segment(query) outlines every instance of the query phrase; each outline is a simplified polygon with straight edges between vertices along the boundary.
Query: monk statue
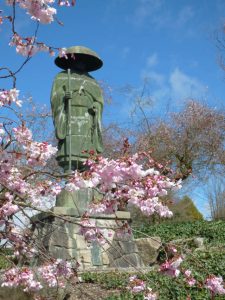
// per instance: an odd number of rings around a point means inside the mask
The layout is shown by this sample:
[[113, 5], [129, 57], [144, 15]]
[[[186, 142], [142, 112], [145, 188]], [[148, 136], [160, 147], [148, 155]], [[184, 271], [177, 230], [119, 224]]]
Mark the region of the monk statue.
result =
[[103, 105], [104, 104], [101, 89], [97, 82], [88, 72], [100, 69], [103, 63], [95, 52], [87, 48], [80, 46], [75, 46], [68, 48], [64, 57], [57, 57], [55, 61], [56, 65], [64, 70], [56, 75], [53, 83], [51, 95], [51, 104], [56, 136], [58, 140], [58, 151], [57, 156], [58, 164], [63, 167], [65, 172], [69, 172], [75, 170], [85, 170], [83, 163], [89, 156], [90, 150], [97, 154], [103, 151], [101, 124]]

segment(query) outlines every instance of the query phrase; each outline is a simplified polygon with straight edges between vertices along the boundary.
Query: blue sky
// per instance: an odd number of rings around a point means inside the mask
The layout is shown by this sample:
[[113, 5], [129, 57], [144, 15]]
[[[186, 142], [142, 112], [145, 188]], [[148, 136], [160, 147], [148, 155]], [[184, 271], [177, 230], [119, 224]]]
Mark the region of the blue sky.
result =
[[[131, 110], [134, 104], [133, 98], [124, 96], [120, 91], [123, 86], [132, 86], [136, 94], [142, 89], [144, 79], [148, 77], [148, 89], [154, 105], [151, 109], [156, 115], [164, 111], [169, 103], [171, 111], [180, 109], [187, 98], [192, 97], [205, 102], [212, 106], [220, 107], [224, 102], [225, 87], [224, 74], [218, 64], [219, 52], [216, 46], [215, 34], [223, 28], [225, 17], [225, 2], [220, 0], [92, 0], [78, 0], [75, 7], [58, 9], [58, 19], [63, 22], [65, 26], [59, 26], [56, 22], [51, 25], [40, 25], [38, 40], [57, 47], [68, 47], [74, 45], [83, 45], [91, 48], [97, 52], [104, 62], [103, 68], [91, 74], [96, 78], [105, 82], [112, 90], [112, 104], [106, 105], [104, 115], [104, 123], [116, 122], [128, 124]], [[23, 96], [32, 96], [35, 102], [49, 106], [49, 97], [53, 78], [60, 70], [54, 64], [54, 59], [47, 54], [43, 53], [35, 56], [18, 75], [17, 85]], [[15, 49], [8, 46], [10, 29], [6, 23], [1, 26], [0, 37], [1, 65], [8, 65], [13, 69], [21, 63], [23, 59], [15, 54]], [[23, 35], [32, 36], [35, 25], [23, 12], [18, 12], [17, 23], [17, 31]], [[7, 87], [10, 83], [2, 81], [2, 88]], [[9, 7], [1, 6], [9, 14]]]

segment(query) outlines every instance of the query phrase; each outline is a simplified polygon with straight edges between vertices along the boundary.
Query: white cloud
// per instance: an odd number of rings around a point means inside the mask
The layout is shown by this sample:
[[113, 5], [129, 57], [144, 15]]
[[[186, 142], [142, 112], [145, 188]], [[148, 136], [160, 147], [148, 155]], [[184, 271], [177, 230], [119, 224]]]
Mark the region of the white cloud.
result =
[[150, 67], [154, 66], [158, 64], [158, 57], [157, 53], [154, 53], [148, 57], [147, 60], [147, 66]]
[[199, 80], [184, 73], [178, 68], [177, 68], [170, 74], [169, 78], [169, 82], [171, 91], [171, 96], [176, 99], [184, 99], [189, 97], [196, 98], [203, 97], [201, 96], [205, 95], [206, 90], [206, 86], [203, 85]]
[[181, 26], [188, 22], [189, 20], [193, 18], [194, 14], [193, 8], [190, 6], [186, 6], [184, 7], [179, 11], [176, 23], [178, 25], [176, 26]]
[[169, 100], [175, 105], [179, 102], [181, 103], [188, 98], [202, 99], [206, 94], [208, 92], [207, 87], [201, 81], [196, 78], [189, 75], [181, 71], [178, 67], [173, 70], [170, 74], [166, 75], [156, 71], [151, 68], [146, 67], [146, 69], [142, 70], [141, 75], [141, 79], [147, 80], [153, 100], [157, 103], [163, 103]]
[[172, 9], [172, 6], [168, 5], [167, 1], [163, 0], [138, 0], [137, 3], [136, 8], [132, 15], [127, 18], [130, 22], [137, 26], [149, 25], [150, 24], [155, 27], [152, 28], [160, 29], [164, 28], [176, 30], [181, 27], [186, 30], [187, 34], [189, 29], [184, 26], [194, 17], [195, 13], [192, 6], [186, 5], [177, 10]]
[[188, 98], [201, 99], [207, 95], [208, 89], [200, 80], [185, 73], [180, 70], [179, 67], [174, 68], [171, 73], [166, 75], [154, 70], [154, 66], [161, 60], [158, 57], [157, 53], [154, 53], [147, 57], [145, 67], [141, 72], [141, 79], [147, 81], [150, 89], [153, 100], [158, 103], [167, 101], [169, 98], [174, 104]]
[[152, 16], [157, 12], [159, 11], [162, 5], [162, 0], [139, 0], [137, 6], [136, 10], [133, 16], [133, 22], [137, 25], [139, 25], [143, 23], [148, 17]]
[[167, 99], [170, 92], [169, 86], [168, 86], [166, 77], [162, 74], [158, 72], [151, 70], [150, 70], [147, 69], [142, 71], [141, 76], [143, 80], [148, 83], [149, 90], [151, 94], [151, 98], [153, 102], [158, 103]]

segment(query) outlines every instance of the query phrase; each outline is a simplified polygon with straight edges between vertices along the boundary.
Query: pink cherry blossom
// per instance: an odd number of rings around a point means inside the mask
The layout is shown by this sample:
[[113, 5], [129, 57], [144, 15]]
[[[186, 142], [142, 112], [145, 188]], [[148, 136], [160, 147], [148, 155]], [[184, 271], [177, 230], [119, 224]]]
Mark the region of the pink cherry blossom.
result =
[[103, 213], [106, 214], [114, 214], [117, 209], [117, 201], [109, 200], [103, 200], [105, 201], [100, 201], [96, 203], [94, 203], [94, 202], [89, 205], [88, 212], [89, 215], [94, 215]]
[[192, 272], [189, 270], [185, 270], [184, 275], [186, 277], [185, 279], [186, 283], [190, 286], [194, 286], [196, 283], [196, 281], [192, 275], [191, 276]]
[[4, 286], [9, 287], [16, 287], [21, 286], [25, 292], [28, 291], [38, 291], [43, 288], [40, 282], [36, 280], [35, 280], [33, 272], [28, 268], [23, 267], [25, 268], [20, 269], [18, 268], [14, 268], [10, 269], [4, 273], [3, 278], [3, 282], [1, 286], [4, 287]]
[[133, 293], [139, 293], [145, 290], [146, 286], [145, 282], [142, 280], [138, 279], [136, 275], [129, 277], [129, 284], [127, 288]]
[[196, 280], [192, 277], [188, 277], [190, 278], [186, 278], [186, 283], [190, 286], [194, 286], [196, 284]]
[[161, 265], [159, 270], [163, 273], [172, 277], [178, 277], [180, 273], [180, 270], [178, 269], [180, 265], [183, 261], [183, 259], [180, 255], [179, 257], [168, 260], [162, 264]]
[[[48, 24], [52, 22], [54, 19], [54, 15], [58, 12], [55, 8], [51, 6], [55, 1], [53, 0], [17, 0], [16, 2], [18, 3], [21, 8], [25, 9], [32, 19], [36, 20], [44, 24]], [[6, 1], [8, 5], [13, 5], [15, 1], [9, 0]]]
[[185, 270], [184, 274], [186, 277], [190, 277], [192, 272], [189, 270]]
[[4, 205], [0, 207], [0, 214], [1, 218], [10, 216], [14, 214], [19, 211], [19, 207], [18, 206], [13, 204], [12, 201], [9, 201], [4, 204]]
[[0, 129], [0, 135], [4, 135], [5, 134], [5, 130], [1, 128]]
[[33, 142], [27, 145], [26, 144], [25, 150], [27, 151], [28, 163], [32, 165], [38, 163], [42, 162], [42, 165], [45, 165], [46, 161], [54, 155], [56, 154], [58, 148], [54, 147], [46, 142], [39, 143], [37, 142]]
[[94, 220], [91, 220], [87, 217], [83, 217], [83, 218], [80, 223], [80, 234], [84, 236], [85, 240], [89, 243], [93, 242], [94, 241], [98, 242], [101, 246], [102, 245], [106, 243], [106, 239], [104, 236], [104, 231], [99, 228], [97, 228]]
[[75, 274], [73, 273], [72, 269], [72, 266], [70, 262], [63, 261], [62, 259], [58, 259], [52, 264], [45, 265], [43, 266], [38, 268], [38, 272], [42, 277], [45, 283], [46, 282], [49, 287], [55, 287], [59, 285], [60, 287], [64, 287], [64, 280], [61, 279], [68, 279]]
[[[75, 275], [72, 267], [71, 263], [64, 261], [60, 259], [56, 259], [53, 263], [47, 264], [37, 268], [34, 273], [32, 269], [28, 267], [18, 268], [12, 268], [7, 271], [3, 274], [3, 279], [2, 277], [3, 282], [1, 285], [2, 287], [6, 286], [7, 287], [18, 287], [18, 286], [22, 287], [25, 292], [36, 292], [43, 288], [41, 281], [46, 284], [50, 287], [64, 287], [65, 280], [70, 278]], [[35, 273], [39, 274], [40, 279], [36, 279]]]
[[68, 0], [64, 1], [62, 0], [57, 1], [59, 2], [59, 6], [70, 6], [70, 2]]
[[156, 300], [158, 298], [156, 293], [153, 293], [151, 288], [148, 287], [146, 293], [144, 295], [144, 300]]
[[22, 101], [18, 99], [19, 94], [19, 90], [18, 90], [14, 88], [9, 90], [4, 90], [0, 91], [0, 107], [4, 105], [11, 105], [13, 103], [20, 107], [22, 103]]
[[115, 233], [117, 237], [117, 238], [125, 240], [129, 240], [131, 238], [132, 230], [129, 224], [127, 223], [129, 222], [122, 222], [124, 223], [119, 225], [115, 232]]
[[[37, 42], [36, 38], [34, 37], [27, 37], [25, 38], [21, 36], [17, 33], [14, 33], [11, 40], [9, 44], [11, 46], [15, 46], [16, 48], [16, 52], [21, 55], [23, 56], [30, 57], [34, 55], [39, 52], [48, 52], [51, 56], [55, 56], [55, 51], [49, 46], [42, 42]], [[59, 55], [63, 56], [67, 56], [65, 54], [66, 48], [54, 48], [59, 50]]]
[[66, 0], [58, 0], [58, 5], [61, 6], [70, 6], [70, 5], [74, 6], [76, 2], [76, 0], [70, 0], [72, 1]]
[[[174, 248], [176, 247], [172, 245], [168, 245], [168, 248], [169, 252], [173, 253], [171, 254], [176, 254], [178, 252], [176, 248]], [[187, 271], [188, 271], [188, 270], [187, 269]]]
[[[162, 204], [159, 198], [161, 196], [167, 194], [167, 190], [177, 188], [177, 184], [166, 177], [161, 175], [158, 171], [151, 168], [144, 170], [142, 165], [138, 163], [139, 155], [137, 154], [127, 159], [110, 160], [106, 158], [98, 157], [97, 162], [90, 159], [85, 163], [89, 167], [89, 171], [83, 173], [75, 172], [73, 176], [69, 180], [65, 188], [71, 191], [83, 188], [96, 188], [103, 195], [102, 200], [98, 204], [92, 205], [90, 209], [104, 213], [111, 213], [112, 211], [108, 209], [111, 206], [105, 205], [111, 201], [121, 203], [122, 198], [124, 203], [123, 205], [132, 204], [140, 208], [144, 214], [149, 216], [155, 213], [159, 214], [162, 217], [171, 217], [172, 213], [168, 208], [168, 207]], [[116, 205], [118, 210], [120, 205]], [[178, 181], [178, 186], [181, 184]], [[105, 206], [105, 212], [103, 210]]]
[[205, 286], [214, 294], [224, 295], [225, 293], [224, 283], [222, 277], [217, 277], [213, 275], [206, 279]]
[[60, 48], [59, 51], [59, 55], [58, 53], [59, 57], [66, 57], [64, 58], [68, 59], [66, 52], [67, 49], [65, 48]]
[[13, 128], [14, 136], [18, 143], [22, 144], [26, 144], [31, 142], [32, 138], [32, 133], [28, 128], [23, 125], [16, 128]]
[[132, 275], [134, 276], [129, 277], [129, 282], [127, 288], [131, 293], [135, 294], [144, 293], [144, 299], [147, 300], [156, 300], [157, 298], [157, 297], [156, 293], [153, 293], [151, 288], [147, 287], [146, 282], [138, 278], [137, 275]]
[[46, 45], [43, 43], [37, 43], [35, 37], [28, 37], [24, 38], [19, 35], [18, 33], [14, 33], [14, 34], [9, 44], [11, 46], [15, 46], [16, 48], [16, 52], [21, 55], [27, 57], [35, 55], [38, 52], [43, 52], [50, 51], [50, 48]]

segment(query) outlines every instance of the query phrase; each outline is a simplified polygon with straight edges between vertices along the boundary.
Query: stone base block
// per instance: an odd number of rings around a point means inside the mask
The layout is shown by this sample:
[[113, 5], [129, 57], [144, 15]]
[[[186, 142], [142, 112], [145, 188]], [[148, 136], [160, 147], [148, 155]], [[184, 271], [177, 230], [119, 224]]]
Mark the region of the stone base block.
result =
[[[91, 242], [87, 242], [84, 237], [80, 232], [81, 228], [81, 218], [77, 213], [77, 209], [66, 207], [55, 207], [51, 213], [42, 213], [33, 217], [33, 236], [42, 252], [44, 252], [55, 258], [59, 258], [74, 261], [75, 264], [79, 263], [81, 271], [92, 268], [100, 269], [115, 268], [142, 267], [145, 265], [144, 264], [132, 235], [128, 238], [117, 235], [117, 231], [125, 222], [130, 220], [130, 213], [128, 212], [119, 211], [115, 214], [109, 215], [97, 215], [89, 218], [91, 224], [99, 229], [104, 238], [104, 244], [100, 244], [95, 241]], [[36, 264], [43, 263], [42, 259], [46, 255], [42, 255], [36, 260]]]
[[156, 262], [159, 252], [159, 250], [162, 244], [161, 242], [161, 238], [159, 237], [150, 237], [148, 238], [140, 238], [135, 240], [137, 248], [138, 248], [139, 254], [143, 261], [146, 266], [148, 266], [153, 264]]

